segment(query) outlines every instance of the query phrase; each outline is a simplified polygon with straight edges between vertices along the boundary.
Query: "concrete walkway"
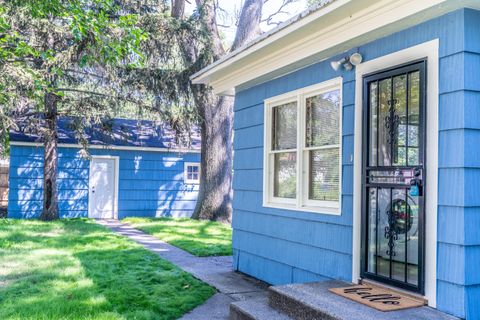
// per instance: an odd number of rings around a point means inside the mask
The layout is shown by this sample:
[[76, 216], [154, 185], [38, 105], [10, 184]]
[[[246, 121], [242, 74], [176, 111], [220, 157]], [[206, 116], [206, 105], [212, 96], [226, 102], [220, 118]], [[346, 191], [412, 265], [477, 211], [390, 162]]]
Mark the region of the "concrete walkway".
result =
[[235, 272], [232, 267], [232, 257], [196, 257], [187, 252], [136, 229], [130, 225], [116, 220], [97, 220], [98, 223], [109, 228], [114, 232], [120, 235], [127, 237], [159, 255], [162, 258], [171, 262], [190, 274], [217, 289], [218, 293], [211, 298], [204, 304], [198, 307], [180, 319], [188, 320], [221, 319], [228, 319], [229, 311], [229, 306], [231, 302], [245, 300], [254, 297], [266, 297], [266, 291], [268, 285], [260, 281], [240, 273]]

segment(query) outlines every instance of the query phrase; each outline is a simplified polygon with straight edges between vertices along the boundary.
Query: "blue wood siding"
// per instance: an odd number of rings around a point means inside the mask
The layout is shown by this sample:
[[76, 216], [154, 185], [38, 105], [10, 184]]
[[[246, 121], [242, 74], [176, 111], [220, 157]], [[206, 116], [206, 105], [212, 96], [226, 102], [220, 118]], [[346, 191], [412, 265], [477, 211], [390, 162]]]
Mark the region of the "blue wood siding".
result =
[[[331, 69], [329, 59], [245, 90], [237, 92], [235, 106], [234, 212], [233, 229], [234, 264], [237, 269], [273, 284], [300, 282], [333, 278], [351, 281], [352, 267], [353, 157], [355, 80], [353, 71], [336, 72]], [[439, 151], [437, 301], [438, 309], [467, 319], [477, 319], [480, 312], [480, 274], [474, 270], [480, 261], [480, 192], [480, 73], [480, 12], [464, 8], [351, 50], [361, 52], [366, 61], [409, 47], [438, 38], [440, 42], [439, 55]], [[343, 76], [343, 94], [342, 215], [336, 216], [262, 207], [264, 99], [334, 78]], [[341, 58], [346, 54], [341, 54], [331, 59]]]
[[[91, 155], [107, 155], [119, 157], [119, 176], [118, 217], [140, 216], [144, 217], [167, 216], [181, 217], [190, 216], [195, 206], [198, 193], [198, 185], [184, 184], [184, 162], [200, 162], [200, 155], [196, 153], [181, 154], [161, 152], [108, 150], [90, 149]], [[43, 203], [43, 148], [37, 147], [11, 146], [10, 169], [10, 185], [8, 215], [13, 218], [35, 218], [40, 215]], [[81, 157], [78, 149], [70, 148], [59, 148], [59, 171], [58, 175], [59, 207], [61, 217], [88, 217], [88, 205], [89, 171], [90, 161]]]

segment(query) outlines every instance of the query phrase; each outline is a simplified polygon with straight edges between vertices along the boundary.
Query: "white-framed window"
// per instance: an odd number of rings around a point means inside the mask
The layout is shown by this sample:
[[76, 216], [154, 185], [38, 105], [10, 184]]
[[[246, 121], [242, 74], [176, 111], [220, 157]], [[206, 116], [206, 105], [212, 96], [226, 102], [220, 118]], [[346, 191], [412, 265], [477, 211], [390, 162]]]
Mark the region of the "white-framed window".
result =
[[307, 87], [265, 100], [264, 164], [264, 191], [263, 206], [272, 207], [339, 215], [341, 206], [342, 105], [342, 78], [340, 77], [316, 85]]
[[186, 162], [184, 164], [184, 182], [188, 184], [199, 184], [200, 180], [200, 169], [201, 171], [200, 163]]

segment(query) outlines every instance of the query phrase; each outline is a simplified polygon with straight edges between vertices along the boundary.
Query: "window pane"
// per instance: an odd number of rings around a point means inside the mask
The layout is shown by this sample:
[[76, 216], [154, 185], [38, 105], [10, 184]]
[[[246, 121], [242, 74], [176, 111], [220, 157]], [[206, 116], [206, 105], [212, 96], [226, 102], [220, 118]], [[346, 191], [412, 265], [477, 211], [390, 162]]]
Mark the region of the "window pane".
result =
[[388, 237], [385, 237], [385, 230], [389, 227], [388, 214], [390, 212], [392, 204], [391, 199], [391, 189], [387, 188], [378, 188], [378, 197], [377, 204], [378, 208], [377, 237], [377, 243], [376, 262], [377, 274], [384, 277], [390, 277], [390, 257], [387, 253], [389, 249], [388, 242]]
[[377, 136], [378, 132], [377, 128], [378, 118], [378, 93], [377, 95], [378, 87], [378, 82], [374, 81], [369, 84], [369, 93], [370, 99], [369, 103], [370, 125], [370, 130], [369, 134], [370, 138], [370, 142], [369, 165], [372, 166], [377, 166], [377, 156], [378, 158], [377, 151], [378, 150], [377, 143]]
[[191, 181], [197, 181], [199, 180], [199, 176], [200, 168], [199, 164], [197, 165], [187, 165], [186, 170], [186, 179], [190, 180]]
[[292, 102], [290, 103], [274, 107], [273, 109], [272, 144], [272, 149], [275, 150], [296, 149], [297, 131], [297, 102]]
[[339, 144], [339, 119], [340, 121], [339, 113], [341, 109], [340, 106], [340, 90], [335, 90], [314, 96], [306, 99], [306, 147], [315, 147], [327, 145], [334, 145]]
[[368, 253], [367, 262], [367, 271], [371, 273], [376, 273], [375, 262], [376, 257], [377, 239], [378, 211], [377, 213], [377, 188], [369, 188], [368, 191], [367, 205], [368, 207], [368, 232], [367, 255]]
[[420, 161], [418, 149], [419, 145], [420, 135], [419, 127], [420, 123], [420, 75], [418, 71], [409, 74], [408, 111], [408, 136], [407, 134], [408, 142], [408, 165], [418, 165]]
[[379, 81], [379, 117], [378, 140], [378, 146], [377, 144], [378, 152], [378, 166], [391, 166], [391, 136], [390, 132], [388, 128], [390, 125], [390, 120], [389, 122], [391, 111], [390, 107], [391, 97], [391, 90], [392, 82], [391, 78], [390, 78]]
[[310, 156], [310, 170], [309, 174], [310, 178], [309, 185], [309, 199], [313, 200], [332, 201], [339, 201], [339, 161], [340, 163], [339, 154], [339, 147], [319, 150], [309, 152]]
[[399, 166], [405, 166], [407, 157], [406, 146], [407, 115], [406, 110], [407, 106], [406, 101], [406, 88], [407, 84], [406, 79], [406, 75], [400, 75], [393, 78], [393, 113], [395, 118], [398, 119], [397, 123], [394, 127], [394, 134], [392, 156], [392, 165]]
[[281, 198], [296, 198], [296, 152], [289, 152], [287, 153], [278, 153], [274, 154], [274, 196]]

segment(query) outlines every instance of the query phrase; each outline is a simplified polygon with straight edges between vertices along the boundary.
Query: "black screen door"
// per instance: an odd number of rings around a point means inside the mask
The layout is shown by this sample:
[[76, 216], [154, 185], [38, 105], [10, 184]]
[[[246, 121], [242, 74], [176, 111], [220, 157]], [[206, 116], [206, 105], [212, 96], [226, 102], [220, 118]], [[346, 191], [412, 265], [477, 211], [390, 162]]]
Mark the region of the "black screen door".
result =
[[387, 70], [363, 77], [364, 138], [363, 176], [362, 245], [362, 277], [371, 279], [423, 294], [424, 264], [424, 235], [425, 163], [425, 75], [426, 62], [422, 61]]

